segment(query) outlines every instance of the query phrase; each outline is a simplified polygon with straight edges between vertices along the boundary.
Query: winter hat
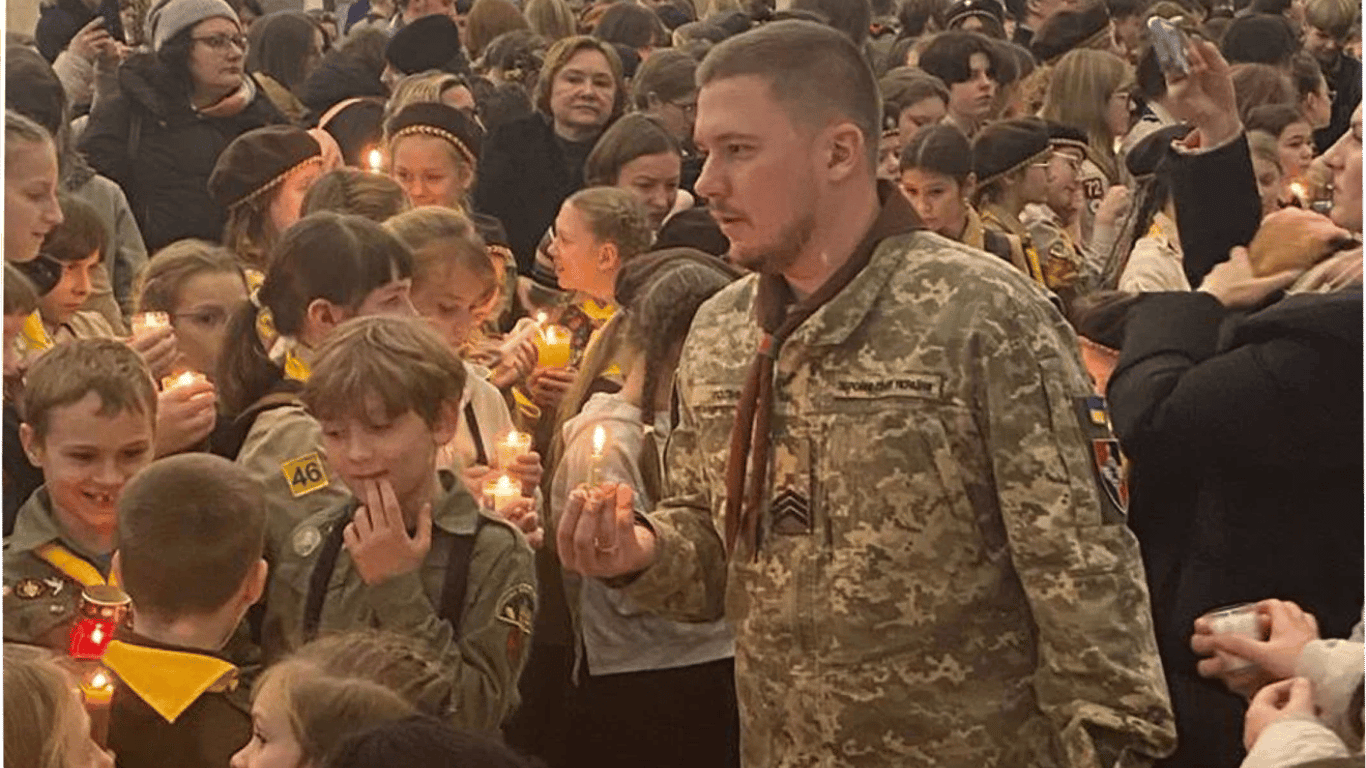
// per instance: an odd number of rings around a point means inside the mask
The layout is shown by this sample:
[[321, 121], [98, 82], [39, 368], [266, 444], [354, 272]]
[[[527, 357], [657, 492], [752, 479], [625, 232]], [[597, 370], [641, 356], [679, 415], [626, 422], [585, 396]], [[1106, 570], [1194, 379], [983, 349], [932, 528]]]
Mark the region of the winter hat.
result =
[[225, 0], [161, 0], [148, 12], [146, 25], [146, 39], [150, 40], [154, 51], [160, 51], [168, 40], [180, 32], [210, 18], [223, 17], [241, 25], [238, 15]]
[[1220, 44], [1221, 52], [1230, 64], [1243, 63], [1257, 63], [1278, 66], [1284, 66], [1299, 48], [1299, 40], [1286, 19], [1281, 15], [1253, 14], [1235, 18], [1227, 28]]
[[1041, 63], [1051, 63], [1073, 49], [1094, 47], [1110, 33], [1110, 14], [1104, 2], [1095, 2], [1076, 11], [1062, 11], [1049, 18], [1039, 29], [1030, 46], [1032, 52]]
[[1036, 118], [1020, 118], [989, 124], [980, 131], [973, 143], [973, 163], [979, 186], [983, 187], [1030, 163], [1042, 161], [1050, 150], [1050, 138], [1045, 122]]
[[307, 163], [322, 163], [322, 150], [318, 142], [305, 130], [290, 125], [272, 125], [246, 132], [231, 142], [220, 155], [208, 182], [208, 191], [219, 205], [229, 210], [255, 199], [283, 182], [293, 170]]
[[434, 14], [417, 19], [396, 32], [385, 49], [385, 57], [388, 63], [404, 74], [412, 74], [436, 69], [459, 74], [466, 74], [469, 68], [461, 45], [459, 29], [448, 14]]
[[443, 103], [419, 102], [406, 106], [394, 116], [388, 126], [390, 144], [402, 137], [412, 135], [426, 135], [442, 138], [452, 145], [460, 156], [473, 168], [477, 167], [482, 145], [483, 132], [475, 121], [465, 113]]

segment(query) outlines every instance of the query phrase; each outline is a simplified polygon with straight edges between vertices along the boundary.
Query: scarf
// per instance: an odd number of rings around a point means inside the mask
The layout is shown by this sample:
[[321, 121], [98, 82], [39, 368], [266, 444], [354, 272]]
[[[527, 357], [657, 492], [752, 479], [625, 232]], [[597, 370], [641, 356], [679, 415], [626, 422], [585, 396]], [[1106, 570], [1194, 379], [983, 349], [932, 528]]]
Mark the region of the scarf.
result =
[[774, 369], [782, 343], [817, 311], [845, 289], [870, 262], [877, 245], [886, 238], [923, 229], [921, 222], [905, 199], [889, 182], [879, 182], [878, 193], [883, 205], [874, 223], [847, 261], [813, 295], [797, 302], [782, 276], [764, 274], [759, 277], [755, 300], [755, 314], [763, 333], [744, 385], [731, 435], [726, 471], [726, 513], [725, 520], [727, 551], [733, 557], [742, 536], [751, 559], [757, 559], [761, 543], [758, 530], [770, 456]]
[[224, 118], [236, 116], [245, 110], [255, 98], [257, 92], [254, 80], [249, 76], [244, 75], [240, 87], [214, 104], [196, 111], [203, 116], [215, 118]]

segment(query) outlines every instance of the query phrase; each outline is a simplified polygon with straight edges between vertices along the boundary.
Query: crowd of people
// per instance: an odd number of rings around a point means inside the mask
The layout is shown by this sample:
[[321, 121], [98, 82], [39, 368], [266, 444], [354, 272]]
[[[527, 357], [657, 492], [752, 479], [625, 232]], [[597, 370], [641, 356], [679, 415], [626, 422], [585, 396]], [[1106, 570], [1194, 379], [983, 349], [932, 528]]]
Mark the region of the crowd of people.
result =
[[5, 51], [3, 565], [5, 767], [425, 768], [1020, 766], [1222, 768], [1361, 765], [1363, 750], [1362, 9], [1350, 0], [45, 0], [35, 30], [10, 30]]

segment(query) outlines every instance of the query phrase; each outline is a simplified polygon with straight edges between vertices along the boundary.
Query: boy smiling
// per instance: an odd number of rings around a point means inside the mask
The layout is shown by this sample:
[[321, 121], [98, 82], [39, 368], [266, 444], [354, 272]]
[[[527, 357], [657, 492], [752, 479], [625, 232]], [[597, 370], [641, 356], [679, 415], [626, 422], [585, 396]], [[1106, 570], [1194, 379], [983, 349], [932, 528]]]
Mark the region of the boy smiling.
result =
[[156, 394], [148, 369], [137, 354], [118, 341], [89, 338], [58, 346], [38, 360], [27, 375], [20, 439], [31, 463], [42, 470], [44, 483], [19, 510], [13, 534], [4, 543], [4, 640], [39, 644], [65, 651], [83, 589], [107, 582], [116, 538], [116, 506], [125, 482], [153, 460]]

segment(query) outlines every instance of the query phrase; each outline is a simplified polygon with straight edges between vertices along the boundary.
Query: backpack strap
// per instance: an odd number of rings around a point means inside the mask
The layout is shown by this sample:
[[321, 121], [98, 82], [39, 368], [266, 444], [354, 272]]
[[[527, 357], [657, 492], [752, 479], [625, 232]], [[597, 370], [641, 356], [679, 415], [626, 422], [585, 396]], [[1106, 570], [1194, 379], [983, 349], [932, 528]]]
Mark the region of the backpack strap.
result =
[[475, 533], [455, 536], [447, 559], [446, 578], [441, 597], [441, 604], [438, 615], [451, 625], [454, 638], [459, 638], [463, 616], [464, 605], [468, 590], [470, 565], [472, 560], [472, 555], [478, 534], [486, 522], [482, 514], [477, 519]]
[[344, 530], [359, 505], [359, 500], [353, 498], [344, 511], [337, 519], [326, 535], [317, 561], [310, 577], [305, 603], [303, 627], [303, 634], [305, 642], [311, 641], [316, 637], [321, 615], [322, 608], [339, 553], [343, 543]]
[[476, 465], [491, 466], [487, 453], [484, 446], [476, 412], [472, 401], [467, 403], [464, 408], [464, 417], [471, 434], [476, 453]]

